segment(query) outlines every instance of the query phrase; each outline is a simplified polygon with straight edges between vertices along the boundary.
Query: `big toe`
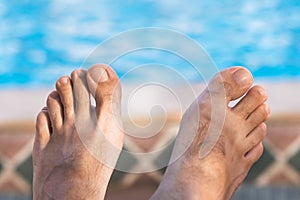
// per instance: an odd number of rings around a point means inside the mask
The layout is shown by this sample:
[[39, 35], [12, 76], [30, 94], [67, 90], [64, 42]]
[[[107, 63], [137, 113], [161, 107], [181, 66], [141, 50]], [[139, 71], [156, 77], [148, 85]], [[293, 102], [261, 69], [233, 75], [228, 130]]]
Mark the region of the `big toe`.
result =
[[96, 64], [91, 67], [88, 71], [87, 76], [87, 81], [89, 89], [96, 102], [96, 111], [99, 116], [101, 112], [110, 112], [108, 113], [115, 112], [120, 112], [121, 90], [121, 89], [118, 77], [111, 67], [108, 66], [103, 64]]
[[[199, 96], [198, 101], [195, 105], [199, 105], [198, 109], [194, 108], [193, 110], [198, 110], [202, 112], [201, 117], [205, 120], [211, 121], [209, 123], [209, 127], [207, 131], [206, 137], [200, 150], [200, 157], [202, 158], [206, 156], [211, 150], [214, 146], [218, 140], [224, 124], [224, 120], [226, 116], [226, 110], [228, 109], [228, 105], [230, 101], [237, 99], [245, 94], [253, 84], [253, 78], [250, 72], [246, 69], [242, 67], [233, 67], [224, 70], [213, 77], [205, 91]], [[199, 117], [196, 112], [195, 118]], [[198, 124], [195, 125], [190, 127], [197, 127]], [[195, 112], [191, 112], [195, 115]]]
[[233, 67], [224, 70], [218, 74], [210, 81], [207, 89], [211, 96], [216, 96], [218, 97], [223, 96], [225, 99], [228, 104], [231, 100], [239, 99], [237, 98], [239, 98], [245, 94], [253, 84], [253, 78], [251, 74], [246, 68], [240, 67]]

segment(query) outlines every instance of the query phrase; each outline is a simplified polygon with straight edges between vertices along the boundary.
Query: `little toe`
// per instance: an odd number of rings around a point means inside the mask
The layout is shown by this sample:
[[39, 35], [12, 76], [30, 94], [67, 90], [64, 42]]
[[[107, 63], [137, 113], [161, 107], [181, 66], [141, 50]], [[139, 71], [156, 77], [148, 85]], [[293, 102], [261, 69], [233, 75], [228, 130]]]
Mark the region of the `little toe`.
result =
[[34, 145], [36, 150], [43, 150], [48, 143], [50, 139], [51, 129], [50, 118], [48, 113], [47, 108], [44, 108], [38, 115], [36, 121], [36, 132]]
[[72, 72], [71, 77], [73, 86], [74, 102], [75, 111], [76, 115], [85, 115], [89, 114], [90, 108], [90, 95], [87, 83], [86, 77], [87, 73], [86, 70], [80, 69], [79, 69]]
[[254, 86], [254, 87], [250, 89], [246, 96], [242, 98], [238, 104], [234, 107], [233, 106], [232, 111], [236, 113], [245, 119], [249, 117], [249, 116], [252, 112], [266, 101], [268, 96], [264, 88], [260, 86]]
[[245, 155], [245, 159], [249, 160], [248, 161], [248, 163], [249, 167], [253, 165], [253, 163], [254, 163], [259, 160], [260, 157], [262, 156], [264, 147], [263, 148], [263, 143], [261, 142], [255, 146]]
[[63, 107], [64, 119], [65, 121], [69, 121], [73, 119], [74, 115], [73, 99], [72, 84], [72, 83], [69, 77], [66, 76], [62, 76], [56, 83], [56, 89], [59, 94]]
[[224, 96], [227, 104], [232, 100], [234, 100], [242, 96], [250, 88], [253, 83], [253, 78], [251, 74], [246, 68], [240, 67], [233, 67], [224, 70], [218, 74], [209, 82], [208, 89], [210, 95], [215, 96]]
[[106, 65], [100, 64], [96, 64], [91, 67], [88, 71], [87, 76], [87, 82], [91, 93], [95, 99], [96, 101], [96, 110], [98, 115], [100, 115], [101, 111], [108, 111], [108, 113], [118, 112], [120, 111], [121, 91], [119, 80], [117, 75], [113, 70], [113, 69]]
[[61, 129], [63, 122], [63, 117], [62, 113], [63, 113], [61, 101], [59, 95], [56, 91], [52, 91], [54, 92], [51, 92], [47, 99], [47, 105], [50, 121], [51, 121], [52, 129], [53, 132], [57, 132]]
[[266, 135], [267, 129], [267, 127], [265, 123], [262, 123], [254, 129], [246, 138], [246, 140], [244, 144], [245, 152], [245, 156], [251, 152], [253, 148], [257, 146], [260, 142], [261, 143]]

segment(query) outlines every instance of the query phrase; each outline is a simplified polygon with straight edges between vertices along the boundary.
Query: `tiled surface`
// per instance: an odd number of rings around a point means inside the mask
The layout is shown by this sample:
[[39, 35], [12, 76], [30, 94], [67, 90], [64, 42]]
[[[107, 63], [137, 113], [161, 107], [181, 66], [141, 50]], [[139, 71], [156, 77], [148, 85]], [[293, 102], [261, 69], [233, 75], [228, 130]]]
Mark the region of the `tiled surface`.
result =
[[[269, 163], [268, 167], [260, 176], [255, 179], [255, 184], [262, 186], [273, 185], [295, 185], [300, 186], [300, 121], [299, 117], [294, 117], [290, 116], [288, 117], [280, 118], [276, 118], [268, 122], [268, 134], [266, 139], [264, 143], [265, 145], [265, 151], [270, 153], [275, 159], [273, 163]], [[261, 159], [259, 163], [267, 162], [267, 159]]]
[[32, 200], [32, 197], [29, 195], [21, 195], [7, 194], [4, 194], [0, 195], [0, 200]]
[[10, 193], [29, 194], [31, 193], [32, 167], [31, 156], [32, 147], [34, 135], [33, 123], [22, 123], [18, 124], [8, 124], [4, 126], [0, 126], [0, 164], [2, 168], [0, 175], [0, 193]]
[[[272, 187], [287, 188], [291, 187], [300, 189], [300, 120], [296, 119], [289, 120], [285, 119], [283, 120], [275, 119], [268, 121], [268, 135], [264, 142], [265, 150], [261, 159], [252, 168], [244, 184], [250, 188], [254, 186], [263, 187]], [[6, 126], [0, 127], [0, 194], [4, 194], [8, 193], [15, 194], [30, 195], [31, 191], [32, 173], [32, 159], [31, 154], [34, 132], [34, 124], [23, 124], [16, 126]], [[129, 199], [131, 194], [147, 199], [154, 192], [162, 177], [164, 169], [159, 170], [151, 173], [139, 174], [132, 174], [116, 171], [113, 174], [107, 195], [111, 199]], [[169, 157], [171, 153], [171, 148], [173, 144], [174, 130], [178, 129], [178, 124], [179, 120], [173, 119], [162, 130], [161, 134], [148, 140], [131, 138], [127, 138], [124, 148], [129, 151], [142, 152], [148, 152], [167, 143], [171, 143], [170, 148], [165, 149], [164, 153], [153, 159], [149, 164], [158, 165], [161, 160]], [[139, 160], [133, 156], [125, 158], [121, 156], [119, 162], [126, 161], [126, 166], [129, 170], [135, 167], [139, 164]], [[250, 191], [242, 189], [237, 195], [238, 199], [247, 199], [242, 195]], [[272, 195], [265, 190], [257, 191], [260, 195]]]
[[[300, 191], [298, 187], [273, 187], [259, 188], [251, 186], [241, 187], [235, 194], [232, 200], [300, 200]], [[141, 200], [145, 200], [149, 198], [155, 189], [155, 185], [152, 185], [152, 183], [148, 183], [142, 182], [142, 183], [135, 185], [131, 188], [119, 188], [115, 184], [114, 187], [110, 187], [108, 191], [107, 195], [105, 199], [110, 200], [134, 200], [136, 199]], [[33, 198], [29, 195], [19, 195], [9, 194], [11, 195], [4, 194], [0, 194], [0, 200], [29, 200]]]
[[259, 162], [256, 162], [253, 166], [249, 172], [247, 177], [245, 181], [245, 183], [251, 183], [255, 181], [262, 173], [264, 173], [267, 168], [275, 162], [275, 159], [271, 152], [266, 148], [265, 148], [262, 156]]
[[276, 125], [269, 127], [269, 133], [267, 138], [277, 150], [282, 151], [283, 151], [287, 150], [290, 146], [292, 144], [300, 137], [300, 126], [298, 125], [293, 125], [295, 124], [291, 125]]
[[251, 186], [246, 186], [248, 187], [241, 187], [236, 193], [232, 199], [233, 200], [299, 200], [300, 198], [300, 191], [298, 187], [290, 187], [280, 186], [272, 187], [274, 186], [268, 187], [259, 188]]
[[25, 160], [18, 166], [17, 167], [15, 170], [19, 175], [21, 175], [24, 180], [28, 183], [32, 183], [33, 172], [32, 167], [32, 157], [30, 156]]
[[20, 191], [19, 187], [18, 186], [15, 182], [16, 181], [10, 180], [12, 179], [8, 179], [4, 181], [3, 180], [0, 188], [0, 190], [4, 193], [19, 193]]
[[5, 130], [8, 132], [2, 132], [0, 135], [0, 151], [3, 158], [8, 159], [13, 159], [24, 147], [27, 143], [32, 137], [32, 134], [25, 134], [25, 133], [21, 131], [17, 132], [9, 132], [9, 130]]
[[300, 151], [297, 151], [299, 152], [292, 157], [291, 158], [289, 161], [289, 164], [293, 167], [299, 172], [300, 172]]
[[2, 163], [0, 161], [0, 175], [3, 169]]

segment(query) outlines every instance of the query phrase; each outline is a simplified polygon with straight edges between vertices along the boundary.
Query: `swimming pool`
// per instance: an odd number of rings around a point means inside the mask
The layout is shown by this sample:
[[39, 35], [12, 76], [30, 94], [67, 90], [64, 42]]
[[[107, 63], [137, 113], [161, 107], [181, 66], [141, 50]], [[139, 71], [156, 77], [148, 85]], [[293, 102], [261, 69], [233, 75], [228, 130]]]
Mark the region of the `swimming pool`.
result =
[[[106, 39], [121, 32], [135, 28], [148, 27], [160, 27], [178, 31], [190, 37], [199, 43], [208, 53], [219, 69], [234, 65], [243, 65], [249, 68], [257, 78], [274, 80], [278, 81], [288, 79], [300, 79], [300, 1], [268, 0], [242, 1], [234, 0], [217, 3], [209, 0], [182, 2], [175, 2], [170, 0], [154, 1], [125, 1], [121, 2], [104, 0], [99, 1], [93, 0], [88, 3], [81, 1], [24, 1], [10, 0], [12, 1], [0, 1], [0, 18], [1, 22], [0, 31], [0, 88], [15, 87], [41, 87], [53, 85], [54, 80], [64, 74], [69, 74], [73, 69], [81, 66], [85, 59], [95, 47]], [[148, 52], [140, 54], [130, 55], [112, 64], [121, 77], [132, 68], [149, 63], [157, 63], [169, 66], [184, 74], [192, 81], [197, 82], [198, 78], [194, 76], [193, 71], [189, 69], [184, 61], [160, 51]], [[126, 81], [133, 81], [151, 76], [151, 72], [133, 76]]]

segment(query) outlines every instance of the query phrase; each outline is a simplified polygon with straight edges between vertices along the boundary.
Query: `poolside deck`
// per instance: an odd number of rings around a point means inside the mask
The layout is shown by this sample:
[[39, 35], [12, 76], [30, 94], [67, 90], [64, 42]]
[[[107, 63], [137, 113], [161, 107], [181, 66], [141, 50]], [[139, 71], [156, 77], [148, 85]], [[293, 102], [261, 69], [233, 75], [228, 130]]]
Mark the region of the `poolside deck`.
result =
[[[300, 94], [295, 96], [295, 91], [291, 88], [300, 88], [300, 83], [295, 83], [276, 85], [268, 83], [264, 84], [269, 92], [270, 98], [269, 103], [272, 109], [272, 113], [271, 118], [268, 122], [268, 134], [264, 142], [265, 150], [263, 155], [259, 162], [256, 163], [250, 172], [243, 187], [239, 190], [234, 199], [300, 199], [300, 105], [297, 103], [300, 102]], [[34, 119], [36, 114], [44, 104], [47, 95], [51, 89], [44, 90], [10, 91], [0, 91], [0, 96], [6, 98], [0, 98], [0, 199], [31, 199], [32, 168], [32, 160], [31, 155], [34, 133]], [[150, 173], [146, 173], [135, 175], [128, 173], [115, 172], [108, 189], [107, 199], [147, 199], [154, 192], [160, 181], [163, 175], [163, 169]], [[158, 141], [168, 142], [174, 137], [174, 133], [178, 130], [181, 113], [173, 112], [167, 116], [165, 124], [158, 135], [148, 140], [141, 140], [128, 138], [125, 143], [125, 148], [129, 150], [150, 151], [154, 148]], [[134, 119], [139, 123], [143, 124], [147, 123], [149, 119], [139, 117]], [[131, 123], [125, 118], [125, 127], [130, 129]], [[162, 121], [158, 118], [153, 118], [154, 122]], [[169, 137], [160, 137], [160, 135], [169, 135]], [[194, 86], [197, 88], [204, 88], [201, 86]]]

